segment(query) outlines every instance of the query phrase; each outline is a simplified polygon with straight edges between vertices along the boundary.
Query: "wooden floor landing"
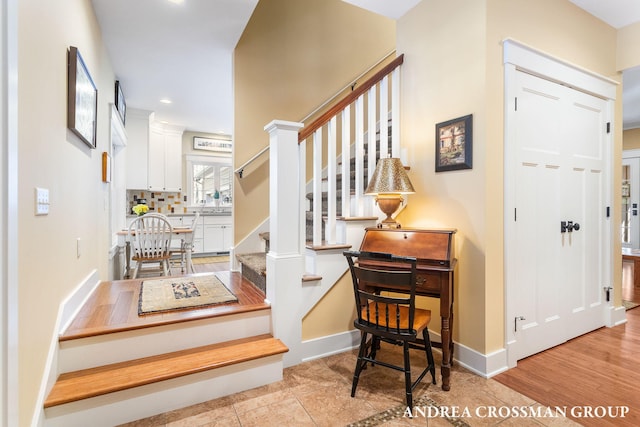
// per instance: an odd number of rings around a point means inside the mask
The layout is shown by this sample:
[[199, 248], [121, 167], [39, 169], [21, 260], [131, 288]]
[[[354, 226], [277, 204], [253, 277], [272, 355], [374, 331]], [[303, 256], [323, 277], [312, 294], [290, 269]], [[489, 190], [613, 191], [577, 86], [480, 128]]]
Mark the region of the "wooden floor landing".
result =
[[[138, 301], [141, 282], [145, 279], [139, 279], [102, 282], [93, 293], [67, 329], [58, 339], [62, 341], [117, 332], [220, 316], [235, 313], [269, 309], [269, 305], [264, 302], [265, 294], [247, 280], [242, 277], [240, 273], [227, 271], [229, 263], [196, 264], [194, 268], [197, 275], [215, 273], [218, 277], [238, 298], [238, 302], [215, 305], [211, 307], [188, 310], [177, 310], [165, 313], [150, 314], [138, 316]], [[176, 276], [181, 276], [179, 268], [171, 272]]]

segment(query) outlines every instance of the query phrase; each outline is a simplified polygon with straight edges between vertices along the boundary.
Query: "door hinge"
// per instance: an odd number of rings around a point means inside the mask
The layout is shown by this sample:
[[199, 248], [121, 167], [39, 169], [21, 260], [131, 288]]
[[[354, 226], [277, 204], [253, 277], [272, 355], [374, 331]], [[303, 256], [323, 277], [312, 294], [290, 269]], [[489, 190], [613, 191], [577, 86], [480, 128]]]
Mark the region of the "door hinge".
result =
[[610, 216], [610, 208], [608, 205], [606, 208], [606, 217], [609, 218]]
[[606, 296], [606, 301], [609, 302], [610, 300], [610, 294], [613, 288], [609, 286], [606, 286], [602, 289], [604, 289]]
[[612, 123], [608, 122], [606, 124], [606, 133], [609, 134], [610, 132], [611, 124]]
[[517, 221], [517, 208], [514, 208], [514, 221]]
[[515, 97], [515, 111], [517, 111], [518, 99], [519, 98]]

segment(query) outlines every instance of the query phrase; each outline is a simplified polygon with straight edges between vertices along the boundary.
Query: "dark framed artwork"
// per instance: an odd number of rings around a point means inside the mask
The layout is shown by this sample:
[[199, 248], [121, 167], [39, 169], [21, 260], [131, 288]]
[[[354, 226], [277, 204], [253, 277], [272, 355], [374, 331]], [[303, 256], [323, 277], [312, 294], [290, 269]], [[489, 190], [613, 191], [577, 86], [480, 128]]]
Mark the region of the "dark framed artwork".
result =
[[97, 89], [83, 60], [77, 48], [72, 46], [68, 49], [68, 99], [67, 124], [69, 129], [91, 148], [96, 148], [97, 97], [98, 96]]
[[125, 124], [126, 116], [126, 103], [123, 91], [122, 86], [119, 81], [115, 81], [115, 106], [118, 112], [120, 117], [123, 124]]
[[447, 171], [472, 168], [472, 115], [468, 115], [440, 123], [436, 124], [435, 170], [437, 172]]

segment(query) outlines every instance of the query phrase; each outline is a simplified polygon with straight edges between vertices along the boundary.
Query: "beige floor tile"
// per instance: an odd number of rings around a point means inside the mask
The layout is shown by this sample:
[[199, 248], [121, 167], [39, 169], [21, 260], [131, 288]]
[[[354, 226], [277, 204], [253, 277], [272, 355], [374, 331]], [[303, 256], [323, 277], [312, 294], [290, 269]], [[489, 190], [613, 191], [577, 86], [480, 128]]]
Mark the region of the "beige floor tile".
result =
[[297, 399], [293, 397], [284, 400], [244, 412], [237, 414], [242, 427], [285, 426], [294, 426], [299, 427], [312, 426], [316, 425]]

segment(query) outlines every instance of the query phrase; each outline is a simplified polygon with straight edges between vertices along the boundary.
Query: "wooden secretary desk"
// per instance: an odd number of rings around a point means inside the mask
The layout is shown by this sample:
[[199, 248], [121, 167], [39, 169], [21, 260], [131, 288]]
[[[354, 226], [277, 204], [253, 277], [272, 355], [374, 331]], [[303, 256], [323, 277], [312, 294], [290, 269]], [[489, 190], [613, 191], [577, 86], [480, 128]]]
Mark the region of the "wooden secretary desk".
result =
[[[457, 230], [449, 229], [436, 230], [416, 229], [367, 228], [360, 249], [361, 251], [384, 252], [402, 256], [409, 256], [417, 258], [417, 278], [416, 295], [440, 298], [441, 334], [441, 343], [432, 343], [442, 349], [442, 363], [441, 367], [442, 381], [442, 389], [446, 391], [450, 390], [450, 378], [451, 364], [453, 360], [453, 343], [451, 335], [453, 324], [453, 306], [454, 270], [457, 260], [454, 256], [454, 235]], [[387, 288], [377, 287], [381, 291], [401, 291], [402, 289]]]

